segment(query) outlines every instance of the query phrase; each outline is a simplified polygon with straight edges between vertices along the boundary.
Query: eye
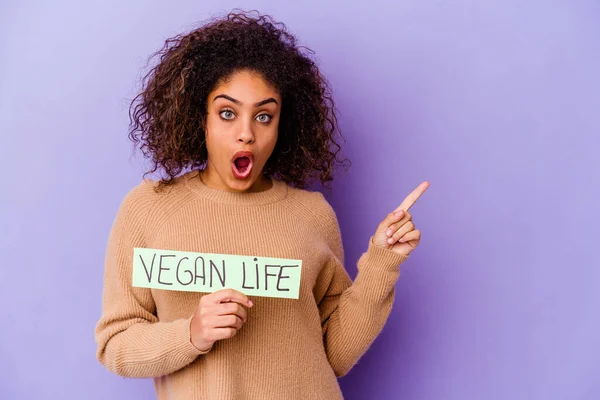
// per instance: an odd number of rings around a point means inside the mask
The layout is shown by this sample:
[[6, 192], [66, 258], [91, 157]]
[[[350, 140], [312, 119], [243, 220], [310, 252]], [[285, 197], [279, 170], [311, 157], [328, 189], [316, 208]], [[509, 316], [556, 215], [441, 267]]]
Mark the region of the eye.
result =
[[229, 120], [233, 119], [234, 115], [233, 111], [229, 110], [224, 110], [220, 112], [220, 115], [222, 119]]
[[272, 117], [270, 115], [266, 114], [262, 114], [258, 116], [257, 115], [257, 120], [259, 120], [259, 122], [267, 123], [270, 122]]

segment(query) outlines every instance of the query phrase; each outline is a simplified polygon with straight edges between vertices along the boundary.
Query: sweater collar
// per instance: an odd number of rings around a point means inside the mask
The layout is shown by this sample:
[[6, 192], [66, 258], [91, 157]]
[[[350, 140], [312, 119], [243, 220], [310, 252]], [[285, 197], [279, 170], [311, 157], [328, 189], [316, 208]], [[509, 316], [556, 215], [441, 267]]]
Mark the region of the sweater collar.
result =
[[260, 192], [249, 192], [245, 193], [231, 192], [220, 189], [212, 188], [208, 186], [200, 179], [198, 169], [187, 173], [183, 177], [187, 186], [192, 192], [201, 197], [220, 203], [225, 204], [249, 206], [254, 206], [268, 204], [281, 200], [287, 196], [287, 184], [272, 177], [270, 177], [272, 184], [271, 188]]

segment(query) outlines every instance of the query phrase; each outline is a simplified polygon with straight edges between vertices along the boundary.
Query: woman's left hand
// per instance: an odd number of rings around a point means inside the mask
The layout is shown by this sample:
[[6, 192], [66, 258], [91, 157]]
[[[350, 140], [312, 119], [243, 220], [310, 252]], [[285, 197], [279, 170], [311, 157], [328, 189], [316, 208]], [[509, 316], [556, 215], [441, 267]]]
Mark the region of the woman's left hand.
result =
[[427, 189], [430, 182], [424, 181], [411, 193], [405, 198], [403, 202], [380, 223], [375, 234], [372, 239], [373, 244], [393, 251], [399, 254], [409, 255], [411, 251], [415, 249], [420, 242], [421, 234], [420, 230], [416, 229], [412, 216], [408, 211], [410, 208]]

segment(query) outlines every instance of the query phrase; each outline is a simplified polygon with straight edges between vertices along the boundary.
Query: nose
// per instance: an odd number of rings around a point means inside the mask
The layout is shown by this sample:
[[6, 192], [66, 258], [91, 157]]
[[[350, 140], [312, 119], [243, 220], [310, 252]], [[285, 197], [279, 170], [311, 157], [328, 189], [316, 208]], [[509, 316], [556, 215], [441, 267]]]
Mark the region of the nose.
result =
[[253, 143], [255, 139], [253, 133], [252, 128], [249, 124], [245, 124], [241, 131], [238, 135], [238, 141], [247, 144]]

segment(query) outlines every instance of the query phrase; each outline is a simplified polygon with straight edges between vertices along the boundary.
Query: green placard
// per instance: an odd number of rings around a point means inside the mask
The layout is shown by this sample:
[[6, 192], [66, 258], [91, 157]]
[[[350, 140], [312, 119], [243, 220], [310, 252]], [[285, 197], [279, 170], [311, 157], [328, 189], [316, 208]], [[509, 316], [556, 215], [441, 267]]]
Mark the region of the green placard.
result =
[[301, 260], [240, 255], [205, 253], [189, 252], [144, 248], [134, 248], [133, 271], [133, 286], [156, 289], [202, 292], [213, 292], [226, 288], [231, 288], [239, 291], [247, 295], [256, 296], [298, 299], [302, 264]]

